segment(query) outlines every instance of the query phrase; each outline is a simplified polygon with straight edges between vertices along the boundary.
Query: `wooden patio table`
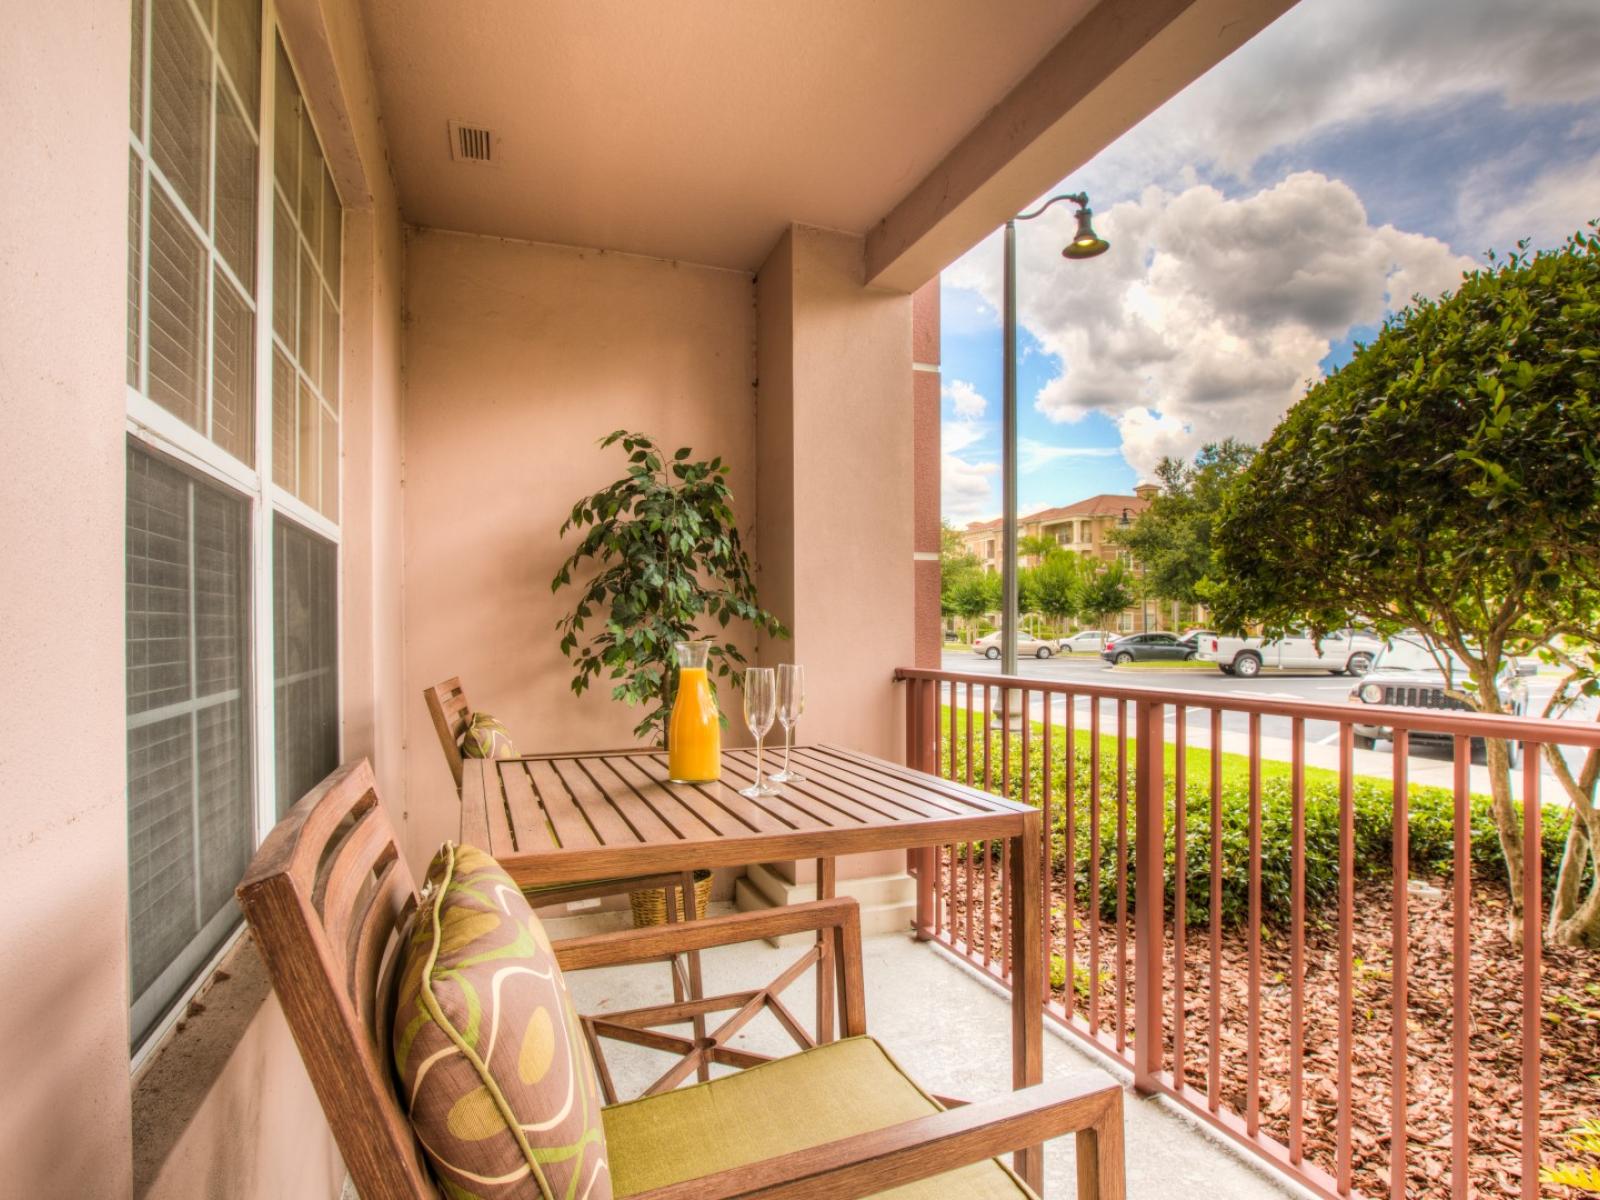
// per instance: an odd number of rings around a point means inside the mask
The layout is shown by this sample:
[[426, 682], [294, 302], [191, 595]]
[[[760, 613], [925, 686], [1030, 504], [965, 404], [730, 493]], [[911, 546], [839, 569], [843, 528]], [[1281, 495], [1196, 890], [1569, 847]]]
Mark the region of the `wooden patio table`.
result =
[[[845, 747], [795, 747], [792, 760], [807, 780], [783, 785], [780, 794], [752, 799], [737, 792], [755, 778], [754, 750], [724, 750], [721, 783], [685, 785], [669, 783], [665, 752], [644, 750], [539, 755], [497, 760], [467, 760], [463, 791], [463, 837], [487, 849], [521, 887], [580, 883], [607, 878], [670, 873], [782, 860], [817, 859], [817, 898], [833, 896], [833, 860], [843, 855], [892, 849], [917, 850], [921, 871], [935, 871], [937, 846], [993, 839], [1006, 841], [1011, 875], [1012, 1059], [1014, 1089], [1041, 1083], [1044, 988], [1041, 933], [1041, 819], [1037, 809]], [[821, 985], [832, 966], [825, 954], [819, 963], [817, 1040], [832, 1038], [831, 988]], [[1042, 1146], [1016, 1152], [1017, 1173], [1042, 1196]], [[918, 934], [924, 937], [931, 915], [918, 911]]]

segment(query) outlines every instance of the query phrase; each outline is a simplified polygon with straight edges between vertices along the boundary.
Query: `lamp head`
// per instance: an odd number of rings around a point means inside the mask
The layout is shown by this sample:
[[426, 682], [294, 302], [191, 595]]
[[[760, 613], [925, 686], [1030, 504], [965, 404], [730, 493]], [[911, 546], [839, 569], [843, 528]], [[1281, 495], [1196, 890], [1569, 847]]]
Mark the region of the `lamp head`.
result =
[[1085, 259], [1095, 257], [1105, 252], [1109, 247], [1109, 243], [1097, 235], [1092, 226], [1092, 210], [1085, 205], [1078, 208], [1076, 213], [1077, 229], [1073, 238], [1062, 252], [1063, 257], [1070, 259]]

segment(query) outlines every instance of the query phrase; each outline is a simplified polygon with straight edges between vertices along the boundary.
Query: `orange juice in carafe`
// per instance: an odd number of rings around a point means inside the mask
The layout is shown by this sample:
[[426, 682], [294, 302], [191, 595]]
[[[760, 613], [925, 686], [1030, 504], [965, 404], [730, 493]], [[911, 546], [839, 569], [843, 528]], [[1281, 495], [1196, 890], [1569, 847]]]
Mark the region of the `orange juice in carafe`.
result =
[[678, 669], [677, 691], [668, 726], [669, 778], [675, 782], [699, 782], [714, 781], [720, 779], [720, 715], [711, 688], [707, 669], [710, 642], [680, 642], [675, 644]]

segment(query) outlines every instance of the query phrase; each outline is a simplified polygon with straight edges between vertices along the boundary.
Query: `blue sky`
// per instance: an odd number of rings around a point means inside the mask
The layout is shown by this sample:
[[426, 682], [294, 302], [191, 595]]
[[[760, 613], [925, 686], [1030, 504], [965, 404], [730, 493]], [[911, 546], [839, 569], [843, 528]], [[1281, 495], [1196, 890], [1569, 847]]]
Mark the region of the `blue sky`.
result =
[[[1261, 441], [1308, 384], [1342, 361], [1414, 293], [1434, 295], [1450, 287], [1492, 247], [1506, 251], [1520, 236], [1549, 247], [1600, 213], [1600, 3], [1592, 0], [1304, 0], [1274, 25], [1051, 191], [1088, 191], [1110, 253], [1082, 263], [1059, 257], [1073, 221], [1068, 204], [1019, 227], [1019, 499], [1022, 511], [1133, 487], [1163, 454], [1186, 454], [1223, 435]], [[944, 514], [956, 525], [999, 514], [1000, 241], [996, 234], [943, 274]]]

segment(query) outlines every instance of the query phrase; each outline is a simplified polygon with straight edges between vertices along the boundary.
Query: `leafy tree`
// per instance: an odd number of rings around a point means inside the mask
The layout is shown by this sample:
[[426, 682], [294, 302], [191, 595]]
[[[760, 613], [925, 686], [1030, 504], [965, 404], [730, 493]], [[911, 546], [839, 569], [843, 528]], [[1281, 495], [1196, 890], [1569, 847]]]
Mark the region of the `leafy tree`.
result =
[[1178, 458], [1164, 457], [1154, 471], [1161, 490], [1129, 527], [1112, 529], [1109, 540], [1128, 549], [1142, 568], [1149, 595], [1190, 605], [1206, 602], [1206, 590], [1213, 574], [1213, 531], [1227, 488], [1253, 458], [1256, 448], [1230, 437], [1220, 442], [1205, 444], [1190, 464]]
[[1032, 594], [1035, 609], [1055, 622], [1065, 621], [1079, 612], [1092, 572], [1080, 555], [1055, 547], [1038, 566], [1030, 570]]
[[965, 579], [984, 570], [980, 560], [967, 549], [961, 533], [946, 521], [941, 523], [940, 570], [941, 592], [941, 611], [943, 615], [960, 615], [953, 598], [956, 587]]
[[1053, 552], [1057, 552], [1060, 548], [1054, 539], [1042, 534], [1023, 536], [1018, 539], [1018, 559], [1031, 557], [1041, 562]]
[[968, 549], [961, 533], [946, 522], [942, 522], [940, 558], [941, 614], [969, 619], [986, 611], [987, 607], [980, 607], [976, 614], [968, 612], [973, 602], [970, 596], [965, 604], [959, 597], [964, 586], [984, 575], [985, 571], [980, 559]]
[[951, 598], [952, 610], [954, 614], [967, 620], [973, 620], [1000, 607], [1000, 581], [997, 574], [980, 571], [960, 579], [952, 590]]
[[[1272, 632], [1306, 620], [1320, 633], [1363, 617], [1386, 633], [1410, 626], [1459, 656], [1471, 674], [1453, 693], [1485, 713], [1502, 711], [1496, 678], [1510, 655], [1539, 651], [1567, 666], [1566, 694], [1597, 694], [1594, 648], [1600, 641], [1600, 237], [1577, 234], [1561, 250], [1528, 256], [1526, 249], [1468, 275], [1455, 295], [1414, 302], [1340, 370], [1308, 390], [1230, 490], [1215, 534], [1220, 581], [1212, 602], [1224, 628], [1258, 619]], [[1551, 934], [1558, 942], [1600, 944], [1600, 882], [1595, 872], [1600, 823], [1594, 801], [1595, 755], [1575, 777], [1549, 755], [1577, 814], [1551, 917]], [[1521, 928], [1522, 840], [1504, 741], [1488, 740], [1493, 809], [1510, 885], [1513, 937]], [[1591, 872], [1589, 903], [1579, 905], [1584, 870]]]
[[1106, 628], [1111, 617], [1131, 606], [1137, 599], [1132, 573], [1120, 562], [1114, 562], [1091, 577], [1083, 589], [1077, 615], [1092, 627]]
[[[773, 636], [788, 636], [780, 622], [758, 605], [750, 560], [742, 546], [732, 510], [732, 497], [721, 458], [691, 462], [691, 448], [679, 448], [669, 462], [650, 437], [619, 430], [600, 440], [603, 449], [620, 441], [629, 463], [625, 477], [575, 504], [559, 533], [588, 528], [552, 581], [552, 591], [578, 585], [581, 594], [573, 610], [557, 622], [561, 650], [577, 667], [570, 686], [579, 695], [604, 672], [613, 680], [612, 698], [634, 706], [647, 706], [633, 733], [662, 745], [676, 688], [673, 643], [703, 637], [702, 622], [714, 618], [721, 629], [737, 619]], [[709, 665], [717, 676], [728, 679], [746, 658], [732, 641], [712, 644]], [[574, 585], [573, 578], [588, 563], [596, 569], [586, 582]], [[591, 619], [600, 625], [595, 632], [585, 630]]]

